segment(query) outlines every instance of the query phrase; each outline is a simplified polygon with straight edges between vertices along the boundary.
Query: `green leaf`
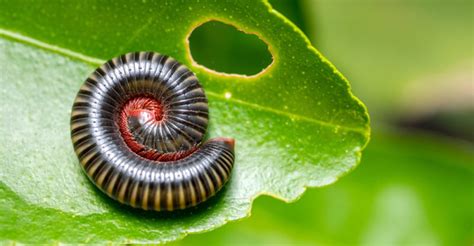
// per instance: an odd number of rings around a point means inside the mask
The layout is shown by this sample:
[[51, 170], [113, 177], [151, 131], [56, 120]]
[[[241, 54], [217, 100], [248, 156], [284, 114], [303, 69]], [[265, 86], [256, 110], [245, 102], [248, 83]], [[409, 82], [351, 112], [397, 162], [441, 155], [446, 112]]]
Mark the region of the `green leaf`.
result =
[[474, 146], [456, 142], [451, 139], [436, 137], [430, 135], [385, 131], [374, 131], [371, 143], [364, 152], [363, 160], [358, 168], [350, 175], [333, 185], [319, 189], [309, 190], [296, 204], [287, 204], [265, 197], [257, 199], [253, 206], [251, 218], [238, 223], [231, 223], [210, 233], [190, 236], [179, 243], [183, 245], [226, 245], [230, 243], [237, 245], [270, 245], [274, 244], [303, 245], [471, 245], [474, 216], [473, 181], [474, 169]]
[[[352, 95], [347, 82], [337, 70], [314, 49], [299, 30], [265, 2], [249, 1], [222, 2], [218, 1], [93, 1], [64, 2], [60, 1], [14, 1], [0, 0], [0, 64], [2, 68], [0, 99], [0, 158], [1, 194], [0, 239], [22, 242], [69, 242], [164, 242], [179, 239], [190, 233], [209, 231], [230, 221], [248, 217], [252, 202], [256, 197], [265, 194], [287, 201], [294, 201], [309, 187], [323, 186], [334, 182], [356, 166], [369, 137], [368, 115], [364, 105]], [[173, 213], [146, 212], [118, 204], [95, 189], [82, 172], [74, 153], [69, 135], [70, 110], [76, 93], [86, 77], [103, 61], [120, 54], [138, 50], [152, 50], [174, 57], [195, 72], [205, 88], [210, 103], [210, 137], [227, 136], [236, 138], [236, 161], [232, 177], [225, 190], [208, 202], [196, 208]], [[208, 70], [193, 61], [188, 51], [187, 37], [195, 27], [209, 20], [216, 20], [233, 25], [246, 33], [254, 33], [266, 43], [273, 56], [273, 64], [256, 76], [246, 76], [223, 74]]]

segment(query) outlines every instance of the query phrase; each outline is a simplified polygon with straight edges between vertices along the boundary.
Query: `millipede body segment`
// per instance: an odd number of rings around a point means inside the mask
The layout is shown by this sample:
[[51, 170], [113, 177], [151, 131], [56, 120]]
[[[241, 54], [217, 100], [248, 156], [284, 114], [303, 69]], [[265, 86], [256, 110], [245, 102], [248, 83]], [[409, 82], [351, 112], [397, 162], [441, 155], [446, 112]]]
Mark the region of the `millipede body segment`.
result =
[[234, 139], [218, 138], [202, 143], [208, 125], [208, 108], [206, 96], [195, 75], [183, 65], [170, 57], [151, 52], [135, 52], [117, 57], [107, 62], [93, 72], [81, 87], [73, 105], [71, 119], [71, 135], [75, 151], [85, 172], [92, 182], [110, 197], [131, 206], [148, 210], [168, 210], [183, 209], [203, 202], [220, 190], [229, 179], [234, 161]]

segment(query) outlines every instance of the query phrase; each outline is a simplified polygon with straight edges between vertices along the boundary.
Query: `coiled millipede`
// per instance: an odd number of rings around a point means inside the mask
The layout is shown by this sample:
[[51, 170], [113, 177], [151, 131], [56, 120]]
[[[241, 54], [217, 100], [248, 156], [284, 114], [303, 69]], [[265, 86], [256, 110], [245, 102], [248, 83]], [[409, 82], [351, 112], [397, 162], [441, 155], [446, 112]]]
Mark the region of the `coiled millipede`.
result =
[[80, 89], [73, 105], [71, 117], [71, 136], [75, 151], [86, 174], [95, 185], [112, 198], [129, 205], [147, 210], [165, 210], [169, 211], [194, 206], [206, 200], [220, 190], [229, 179], [234, 161], [234, 140], [229, 138], [215, 138], [201, 144], [208, 126], [208, 111], [207, 98], [195, 75], [183, 65], [170, 57], [151, 52], [137, 52], [123, 55], [110, 60], [95, 70], [87, 79]]

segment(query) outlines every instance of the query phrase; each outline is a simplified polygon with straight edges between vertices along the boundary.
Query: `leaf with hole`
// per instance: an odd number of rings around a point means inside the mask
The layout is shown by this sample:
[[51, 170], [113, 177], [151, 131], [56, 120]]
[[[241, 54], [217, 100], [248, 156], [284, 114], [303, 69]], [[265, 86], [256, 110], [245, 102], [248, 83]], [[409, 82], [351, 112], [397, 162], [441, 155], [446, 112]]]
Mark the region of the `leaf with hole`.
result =
[[[293, 201], [300, 197], [306, 188], [330, 184], [356, 166], [369, 137], [368, 115], [364, 105], [352, 95], [348, 84], [342, 75], [310, 45], [306, 37], [292, 24], [265, 2], [251, 1], [221, 2], [197, 0], [183, 3], [175, 1], [87, 1], [73, 2], [51, 1], [46, 4], [40, 1], [12, 1], [0, 0], [0, 62], [2, 69], [0, 99], [0, 142], [1, 239], [22, 242], [63, 243], [88, 242], [164, 242], [179, 239], [187, 234], [207, 231], [249, 215], [252, 201], [260, 195], [265, 194], [287, 201]], [[130, 51], [153, 51], [172, 56], [195, 72], [202, 84], [209, 99], [210, 117], [209, 137], [226, 136], [236, 138], [236, 160], [231, 180], [220, 194], [199, 207], [172, 213], [157, 213], [138, 210], [123, 206], [105, 196], [90, 183], [82, 172], [72, 148], [69, 132], [70, 110], [76, 93], [86, 76], [105, 60]], [[198, 64], [191, 56], [188, 38], [194, 29], [208, 21], [220, 21], [247, 33], [254, 34], [268, 46], [273, 61], [263, 71], [251, 76], [218, 72]]]

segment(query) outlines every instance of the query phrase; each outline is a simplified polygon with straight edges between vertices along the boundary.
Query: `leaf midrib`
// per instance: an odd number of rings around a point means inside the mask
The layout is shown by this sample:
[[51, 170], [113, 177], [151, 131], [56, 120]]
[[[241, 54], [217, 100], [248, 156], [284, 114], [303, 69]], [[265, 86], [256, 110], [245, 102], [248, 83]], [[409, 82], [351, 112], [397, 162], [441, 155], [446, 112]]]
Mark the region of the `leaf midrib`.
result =
[[[215, 92], [207, 90], [206, 94], [218, 99], [225, 101], [229, 101], [238, 104], [246, 106], [259, 110], [268, 112], [279, 115], [284, 116], [293, 120], [305, 121], [314, 124], [339, 130], [345, 130], [349, 132], [355, 132], [363, 135], [367, 135], [367, 129], [363, 128], [351, 127], [337, 124], [301, 115], [283, 111], [234, 98], [227, 98]], [[107, 61], [98, 58], [92, 57], [67, 49], [55, 45], [49, 44], [21, 34], [1, 28], [0, 29], [0, 36], [28, 45], [37, 47], [53, 53], [66, 56], [94, 66], [99, 66]]]

